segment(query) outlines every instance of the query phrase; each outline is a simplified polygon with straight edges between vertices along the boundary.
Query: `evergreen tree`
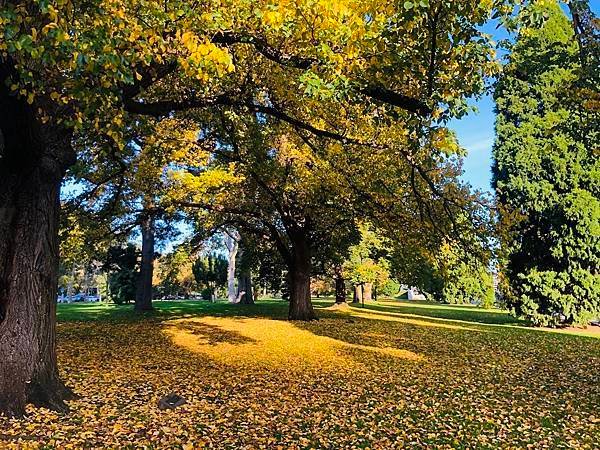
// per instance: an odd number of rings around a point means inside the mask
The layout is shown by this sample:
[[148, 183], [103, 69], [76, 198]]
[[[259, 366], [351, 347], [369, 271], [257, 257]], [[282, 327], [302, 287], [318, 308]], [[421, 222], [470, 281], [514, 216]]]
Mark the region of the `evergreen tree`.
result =
[[[497, 115], [496, 124], [497, 139], [494, 148], [493, 182], [496, 190], [500, 217], [499, 223], [503, 257], [508, 283], [507, 302], [517, 314], [528, 318], [538, 325], [557, 325], [587, 322], [600, 314], [600, 225], [600, 166], [598, 156], [598, 108], [593, 99], [598, 97], [598, 84], [590, 90], [589, 70], [581, 65], [579, 45], [570, 22], [556, 1], [533, 2], [529, 8], [545, 18], [541, 23], [521, 27], [504, 72], [496, 87], [495, 95]], [[595, 95], [580, 95], [587, 92]]]

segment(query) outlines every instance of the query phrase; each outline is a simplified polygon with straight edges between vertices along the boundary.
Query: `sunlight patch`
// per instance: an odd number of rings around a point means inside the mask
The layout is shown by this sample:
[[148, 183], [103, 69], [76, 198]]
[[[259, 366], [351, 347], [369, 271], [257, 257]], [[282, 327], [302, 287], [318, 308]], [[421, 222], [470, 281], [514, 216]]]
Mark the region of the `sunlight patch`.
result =
[[381, 320], [405, 323], [408, 324], [428, 327], [432, 327], [457, 330], [473, 331], [478, 332], [488, 332], [485, 330], [458, 325], [454, 325], [449, 323], [441, 323], [442, 321], [453, 322], [458, 322], [455, 320], [447, 319], [431, 318], [424, 316], [415, 316], [418, 317], [422, 317], [427, 320], [414, 319], [405, 317], [409, 314], [389, 312], [383, 312], [372, 310], [364, 310], [358, 311], [354, 310], [350, 313], [354, 317], [373, 320]]
[[302, 367], [313, 366], [323, 369], [335, 369], [340, 367], [358, 364], [348, 350], [356, 350], [415, 361], [423, 360], [423, 357], [411, 351], [389, 347], [376, 347], [349, 343], [328, 337], [316, 335], [289, 322], [256, 318], [247, 318], [241, 319], [229, 318], [203, 317], [197, 318], [172, 320], [167, 322], [164, 331], [175, 344], [193, 352], [203, 354], [223, 363], [242, 366], [255, 365], [274, 367]]

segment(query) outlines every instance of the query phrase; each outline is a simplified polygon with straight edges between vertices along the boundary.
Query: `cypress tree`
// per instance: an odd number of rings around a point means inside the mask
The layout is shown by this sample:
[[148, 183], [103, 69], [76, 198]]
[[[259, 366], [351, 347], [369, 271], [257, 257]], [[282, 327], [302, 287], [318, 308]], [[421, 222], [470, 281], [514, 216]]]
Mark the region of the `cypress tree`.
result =
[[555, 0], [531, 3], [532, 12], [545, 18], [540, 24], [521, 27], [504, 70], [496, 86], [496, 141], [494, 147], [493, 182], [497, 197], [502, 255], [508, 287], [506, 301], [517, 315], [528, 317], [534, 324], [554, 326], [586, 323], [600, 315], [600, 188], [598, 83], [590, 83], [589, 67], [582, 67], [579, 45], [571, 23]]

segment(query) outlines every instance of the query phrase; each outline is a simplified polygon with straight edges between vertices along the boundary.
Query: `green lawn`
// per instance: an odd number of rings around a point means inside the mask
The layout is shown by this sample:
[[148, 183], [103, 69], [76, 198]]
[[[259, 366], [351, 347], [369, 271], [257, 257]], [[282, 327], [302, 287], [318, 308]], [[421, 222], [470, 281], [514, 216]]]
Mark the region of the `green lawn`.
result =
[[[475, 324], [494, 326], [521, 327], [536, 332], [555, 332], [563, 334], [572, 334], [600, 338], [599, 334], [584, 329], [563, 331], [530, 327], [525, 321], [515, 318], [506, 311], [498, 309], [483, 309], [477, 306], [463, 305], [448, 305], [431, 302], [384, 299], [378, 302], [371, 302], [363, 306], [366, 310], [389, 315], [420, 318], [433, 322], [468, 322]], [[262, 316], [283, 319], [287, 317], [287, 303], [279, 299], [262, 299], [255, 305], [233, 305], [223, 300], [213, 303], [195, 300], [173, 301], [153, 301], [155, 311], [143, 314], [142, 317], [150, 319], [163, 319], [191, 315], [239, 316], [258, 317]], [[103, 303], [75, 303], [58, 305], [57, 314], [59, 322], [90, 321], [136, 321], [141, 318], [133, 312], [132, 305], [120, 305], [108, 304]], [[313, 304], [317, 310], [323, 310], [334, 303], [332, 298], [313, 298]], [[363, 305], [349, 303], [350, 308], [360, 311]]]
[[[155, 311], [144, 313], [141, 317], [151, 319], [164, 319], [189, 315], [208, 314], [222, 316], [234, 316], [238, 315], [279, 317], [283, 318], [287, 316], [287, 303], [280, 300], [263, 300], [255, 305], [233, 305], [224, 301], [213, 303], [195, 300], [185, 300], [183, 301], [153, 301]], [[58, 322], [91, 321], [106, 321], [121, 322], [136, 321], [141, 318], [133, 312], [133, 305], [117, 305], [100, 302], [96, 303], [81, 303], [59, 304], [57, 310]]]
[[[156, 310], [140, 317], [133, 314], [131, 305], [77, 304], [58, 305], [58, 353], [61, 375], [79, 397], [69, 402], [71, 412], [64, 415], [30, 407], [27, 418], [16, 420], [0, 419], [0, 449], [4, 443], [18, 447], [71, 448], [249, 448], [378, 448], [596, 448], [600, 438], [600, 338], [531, 329], [502, 311], [402, 301], [385, 301], [340, 309], [331, 308], [332, 300], [314, 299], [320, 320], [308, 323], [286, 321], [287, 304], [279, 300], [264, 300], [252, 306], [194, 301], [155, 302]], [[172, 412], [157, 409], [158, 398], [172, 392], [182, 395], [188, 402]]]

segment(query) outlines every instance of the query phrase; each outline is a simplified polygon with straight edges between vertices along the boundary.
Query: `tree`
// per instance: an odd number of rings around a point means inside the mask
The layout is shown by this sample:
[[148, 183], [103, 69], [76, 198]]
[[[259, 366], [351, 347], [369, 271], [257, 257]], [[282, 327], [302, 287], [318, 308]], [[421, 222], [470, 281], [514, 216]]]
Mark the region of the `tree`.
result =
[[373, 292], [378, 286], [382, 286], [390, 279], [389, 262], [386, 257], [388, 242], [374, 231], [371, 225], [364, 223], [359, 226], [361, 238], [360, 242], [356, 245], [350, 247], [350, 256], [344, 265], [344, 269], [346, 273], [346, 278], [353, 283], [355, 292], [353, 302], [358, 303], [362, 301], [371, 301], [373, 298]]
[[391, 257], [391, 274], [405, 285], [417, 287], [421, 292], [426, 293], [428, 297], [437, 301], [442, 301], [443, 297], [444, 280], [442, 274], [439, 270], [436, 260], [436, 252], [423, 247], [419, 244], [407, 245], [407, 243], [402, 243], [394, 247]]
[[[496, 86], [495, 96], [497, 113], [496, 126], [497, 139], [494, 148], [493, 178], [500, 214], [500, 231], [505, 268], [510, 287], [507, 293], [507, 301], [517, 314], [528, 318], [538, 325], [585, 323], [600, 314], [600, 242], [599, 238], [600, 200], [599, 160], [597, 151], [598, 131], [598, 79], [594, 82], [590, 71], [581, 65], [579, 44], [573, 33], [573, 28], [557, 2], [534, 2], [529, 9], [546, 17], [542, 23], [526, 24], [520, 28], [503, 74]], [[599, 66], [597, 58], [594, 73]]]
[[346, 291], [345, 280], [343, 272], [343, 266], [337, 263], [334, 267], [335, 296], [335, 304], [346, 304]]
[[192, 272], [197, 283], [205, 288], [209, 294], [208, 296], [208, 300], [214, 301], [216, 297], [216, 289], [225, 285], [228, 280], [228, 261], [221, 256], [215, 255], [209, 255], [196, 259], [192, 266]]
[[108, 284], [109, 296], [115, 304], [124, 304], [129, 303], [135, 300], [138, 279], [137, 275], [139, 266], [139, 253], [135, 246], [131, 243], [124, 246], [114, 246], [108, 249], [106, 260], [102, 269], [108, 273]]
[[[60, 409], [66, 391], [57, 376], [54, 336], [58, 256], [57, 228], [59, 187], [65, 171], [74, 163], [78, 148], [73, 147], [73, 133], [109, 136], [118, 149], [125, 145], [123, 124], [134, 114], [165, 118], [187, 110], [230, 108], [245, 114], [263, 114], [280, 119], [313, 134], [324, 117], [316, 118], [305, 108], [303, 117], [295, 117], [288, 112], [286, 102], [274, 102], [255, 90], [247, 92], [248, 67], [255, 67], [264, 85], [287, 97], [333, 94], [345, 102], [420, 117], [448, 117], [462, 109], [464, 97], [479, 92], [485, 76], [495, 69], [490, 44], [473, 25], [481, 24], [489, 14], [491, 5], [468, 2], [412, 2], [344, 0], [336, 3], [305, 1], [274, 6], [271, 1], [240, 1], [227, 7], [216, 1], [200, 5], [178, 0], [167, 2], [149, 0], [141, 10], [137, 1], [96, 2], [1, 0], [0, 5], [0, 81], [1, 130], [0, 207], [9, 212], [0, 218], [0, 235], [9, 237], [0, 245], [0, 284], [5, 287], [0, 300], [0, 359], [7, 362], [0, 367], [0, 409], [10, 414], [22, 414], [27, 400]], [[303, 90], [286, 88], [290, 81]]]
[[446, 242], [440, 247], [436, 264], [436, 268], [443, 283], [438, 299], [442, 302], [452, 304], [471, 304], [476, 303], [486, 309], [494, 306], [495, 296], [492, 273], [487, 265], [489, 261], [476, 258], [471, 254], [465, 251], [455, 242]]
[[[197, 260], [189, 244], [183, 243], [173, 249], [171, 252], [164, 255], [159, 259], [158, 269], [155, 278], [161, 292], [166, 295], [183, 296], [189, 296], [196, 284], [197, 275], [194, 271], [194, 264]], [[207, 287], [213, 288], [215, 280], [210, 279], [210, 287], [206, 277]], [[217, 274], [212, 267], [209, 271], [212, 277]], [[213, 260], [211, 263], [220, 263]], [[201, 269], [197, 266], [196, 270]]]
[[96, 234], [99, 230], [95, 227], [90, 227], [90, 223], [86, 218], [63, 210], [60, 221], [59, 238], [60, 244], [59, 289], [70, 298], [73, 294], [74, 288], [81, 289], [95, 277], [105, 258], [108, 249], [104, 242], [96, 238]]
[[253, 272], [258, 264], [259, 255], [257, 251], [257, 247], [254, 239], [250, 236], [241, 235], [239, 245], [240, 256], [237, 270], [238, 282], [236, 303], [245, 304], [254, 304], [257, 292], [253, 280]]
[[[171, 160], [176, 159], [175, 151], [185, 142], [185, 136], [194, 135], [195, 130], [183, 128], [181, 123], [166, 119], [159, 121], [148, 118], [138, 118], [124, 126], [124, 139], [126, 143], [122, 149], [114, 148], [114, 143], [106, 136], [79, 136], [76, 143], [80, 149], [77, 163], [69, 169], [67, 181], [76, 188], [76, 195], [71, 196], [65, 206], [69, 213], [104, 231], [95, 235], [99, 240], [107, 241], [131, 237], [138, 233], [141, 239], [141, 256], [134, 310], [138, 312], [152, 310], [152, 282], [157, 245], [176, 234], [173, 225], [178, 219], [176, 211], [166, 211], [161, 204], [161, 197], [164, 191], [165, 168]], [[177, 142], [176, 148], [172, 143], [176, 138]]]
[[230, 303], [236, 303], [237, 301], [235, 286], [236, 260], [239, 249], [239, 242], [240, 238], [239, 234], [236, 230], [232, 229], [224, 231], [224, 241], [227, 252], [228, 269], [227, 272], [227, 289], [228, 299]]

